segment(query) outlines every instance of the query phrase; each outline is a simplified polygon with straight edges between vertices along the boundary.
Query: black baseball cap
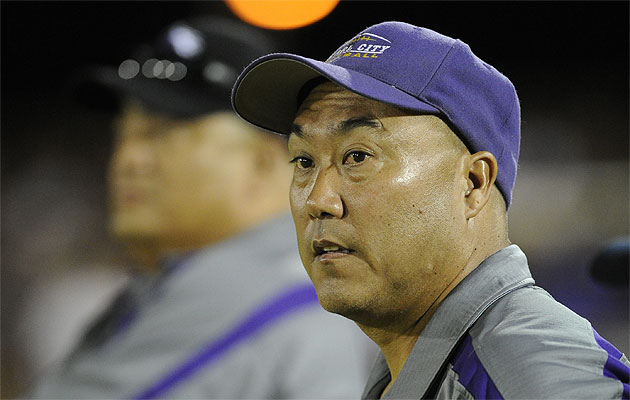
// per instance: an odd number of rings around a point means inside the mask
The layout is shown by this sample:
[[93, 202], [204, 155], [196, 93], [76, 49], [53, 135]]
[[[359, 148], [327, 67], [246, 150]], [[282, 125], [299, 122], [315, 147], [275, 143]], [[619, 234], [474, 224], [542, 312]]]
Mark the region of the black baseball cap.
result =
[[99, 108], [116, 109], [122, 99], [134, 99], [151, 111], [182, 118], [193, 117], [220, 110], [231, 110], [230, 93], [233, 85], [240, 72], [255, 58], [274, 51], [272, 43], [265, 31], [229, 18], [214, 16], [198, 16], [172, 23], [151, 43], [139, 45], [129, 58], [117, 61], [115, 65], [90, 67], [81, 72], [73, 85], [77, 100], [86, 105]]

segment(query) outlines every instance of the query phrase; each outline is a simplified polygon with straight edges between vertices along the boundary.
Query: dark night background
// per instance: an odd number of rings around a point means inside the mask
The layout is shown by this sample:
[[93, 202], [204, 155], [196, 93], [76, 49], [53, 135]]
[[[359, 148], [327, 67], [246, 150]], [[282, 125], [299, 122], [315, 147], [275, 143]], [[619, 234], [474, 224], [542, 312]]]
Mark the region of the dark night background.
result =
[[[286, 42], [284, 49], [318, 58], [325, 58], [342, 42], [364, 27], [385, 20], [402, 20], [432, 28], [450, 36], [463, 39], [482, 58], [499, 69], [513, 81], [521, 96], [525, 126], [529, 110], [534, 109], [550, 114], [564, 114], [583, 125], [583, 129], [599, 132], [587, 137], [588, 150], [581, 154], [563, 155], [572, 158], [627, 157], [627, 135], [614, 135], [610, 128], [627, 122], [628, 84], [628, 2], [480, 2], [368, 1], [342, 1], [327, 18], [306, 28], [289, 31], [276, 31], [276, 36]], [[66, 79], [82, 65], [103, 63], [116, 64], [127, 56], [139, 41], [149, 40], [167, 24], [178, 18], [205, 11], [232, 16], [224, 2], [18, 2], [2, 1], [2, 57], [3, 131], [2, 173], [11, 173], [28, 163], [36, 151], [43, 151], [64, 141], [63, 151], [76, 151], [83, 154], [90, 143], [98, 148], [94, 142], [107, 143], [107, 138], [62, 127], [63, 135], [51, 134], [49, 125], [64, 105], [60, 96]], [[559, 150], [550, 146], [545, 154], [528, 152], [524, 138], [523, 158], [552, 157]], [[76, 144], [69, 150], [67, 140]]]
[[[386, 20], [398, 20], [424, 26], [467, 42], [476, 54], [508, 76], [516, 86], [522, 105], [523, 132], [520, 167], [510, 219], [511, 239], [525, 250], [538, 283], [575, 311], [588, 318], [600, 333], [628, 354], [628, 282], [622, 277], [611, 283], [594, 282], [590, 274], [591, 263], [598, 250], [615, 237], [628, 237], [628, 106], [629, 2], [512, 2], [342, 1], [329, 16], [310, 26], [295, 30], [270, 32], [281, 44], [281, 50], [323, 59], [362, 28]], [[223, 2], [1, 2], [2, 186], [2, 398], [12, 397], [37, 375], [22, 342], [32, 332], [24, 327], [24, 305], [39, 295], [33, 282], [46, 281], [70, 269], [88, 275], [92, 269], [76, 267], [101, 263], [122, 264], [118, 248], [105, 235], [105, 193], [104, 176], [112, 138], [107, 113], [84, 109], [67, 97], [66, 83], [80, 67], [93, 64], [119, 65], [139, 42], [147, 41], [174, 20], [200, 13], [211, 13], [234, 17]]]

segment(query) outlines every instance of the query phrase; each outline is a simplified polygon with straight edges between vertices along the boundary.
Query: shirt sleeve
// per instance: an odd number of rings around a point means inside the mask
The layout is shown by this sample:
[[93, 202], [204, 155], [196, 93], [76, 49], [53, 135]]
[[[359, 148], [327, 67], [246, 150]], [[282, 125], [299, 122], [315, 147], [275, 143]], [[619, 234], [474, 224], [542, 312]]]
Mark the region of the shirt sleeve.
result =
[[553, 299], [548, 293], [536, 286], [519, 290], [501, 300], [485, 313], [470, 331], [474, 352], [503, 398], [524, 398], [627, 399], [629, 390], [628, 361], [617, 349], [598, 335], [589, 322]]

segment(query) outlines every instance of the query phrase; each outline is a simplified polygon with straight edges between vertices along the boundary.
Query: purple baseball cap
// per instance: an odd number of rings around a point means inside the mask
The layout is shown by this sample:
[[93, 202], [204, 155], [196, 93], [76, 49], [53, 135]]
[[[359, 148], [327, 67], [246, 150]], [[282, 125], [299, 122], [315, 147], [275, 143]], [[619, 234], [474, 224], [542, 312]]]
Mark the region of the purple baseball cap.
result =
[[496, 184], [509, 207], [516, 175], [520, 143], [520, 105], [514, 86], [505, 76], [473, 54], [468, 45], [459, 40], [448, 37], [426, 28], [418, 27], [406, 23], [389, 21], [370, 26], [342, 45], [324, 62], [288, 53], [269, 54], [253, 61], [239, 76], [232, 91], [232, 104], [237, 113], [252, 124], [277, 133], [289, 135], [292, 123], [299, 107], [301, 89], [315, 78], [324, 77], [360, 95], [422, 114], [437, 115], [446, 121], [472, 153], [485, 150], [494, 154], [498, 162], [498, 173]]

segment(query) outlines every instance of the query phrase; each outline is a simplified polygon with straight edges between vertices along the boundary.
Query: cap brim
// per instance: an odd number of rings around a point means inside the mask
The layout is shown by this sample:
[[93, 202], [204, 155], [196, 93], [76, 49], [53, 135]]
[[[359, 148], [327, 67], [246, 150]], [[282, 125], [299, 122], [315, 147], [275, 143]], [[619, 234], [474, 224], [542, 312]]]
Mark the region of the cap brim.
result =
[[298, 98], [301, 88], [312, 79], [322, 76], [349, 90], [366, 97], [402, 108], [428, 114], [441, 114], [438, 109], [393, 86], [364, 74], [335, 65], [288, 53], [275, 53], [260, 58], [251, 63], [241, 74], [236, 81], [232, 94], [232, 104], [236, 112], [247, 121], [265, 129], [286, 135], [290, 134], [292, 123], [299, 107]]
[[77, 99], [88, 106], [100, 108], [117, 109], [121, 99], [129, 98], [138, 100], [149, 110], [175, 117], [194, 117], [213, 111], [230, 108], [230, 99], [227, 90], [219, 94], [209, 93], [202, 95], [184, 87], [181, 82], [174, 82], [166, 80], [138, 78], [126, 80], [119, 77], [115, 68], [105, 67], [87, 69], [77, 80], [75, 88]]

